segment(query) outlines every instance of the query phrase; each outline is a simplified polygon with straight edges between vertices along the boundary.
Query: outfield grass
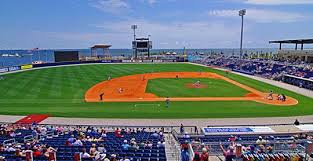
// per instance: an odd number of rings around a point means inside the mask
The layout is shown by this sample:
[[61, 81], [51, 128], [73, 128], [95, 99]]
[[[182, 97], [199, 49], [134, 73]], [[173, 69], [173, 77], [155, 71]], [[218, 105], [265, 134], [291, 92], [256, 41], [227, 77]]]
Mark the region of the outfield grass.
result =
[[[200, 78], [188, 78], [170, 79], [160, 78], [158, 79], [152, 79], [148, 81], [147, 90], [146, 88], [146, 93], [152, 93], [160, 97], [216, 97], [238, 97], [246, 95], [249, 92], [244, 89], [241, 88], [230, 83], [220, 79]], [[207, 87], [205, 88], [190, 88], [185, 85], [190, 84], [192, 84], [196, 82], [200, 81], [202, 86], [203, 85], [207, 85]]]
[[271, 85], [234, 74], [229, 74], [227, 77], [236, 81], [265, 92], [272, 90], [278, 93], [282, 93], [295, 98], [299, 101], [299, 104], [294, 106], [279, 106], [267, 105], [250, 101], [233, 101], [221, 102], [217, 101], [205, 102], [172, 102], [169, 109], [164, 108], [164, 102], [156, 102], [162, 106], [158, 109], [150, 106], [133, 106], [136, 104], [146, 104], [144, 103], [87, 103], [83, 102], [84, 95], [85, 91], [97, 83], [107, 79], [108, 76], [117, 77], [133, 74], [139, 74], [148, 72], [177, 71], [203, 71], [214, 72], [226, 76], [225, 72], [214, 69], [188, 64], [100, 64], [96, 65], [86, 65], [52, 68], [35, 70], [5, 75], [5, 80], [0, 81], [0, 114], [23, 115], [38, 113], [49, 114], [53, 116], [72, 117], [118, 118], [212, 118], [235, 117], [251, 117], [278, 116], [313, 115], [313, 99]]

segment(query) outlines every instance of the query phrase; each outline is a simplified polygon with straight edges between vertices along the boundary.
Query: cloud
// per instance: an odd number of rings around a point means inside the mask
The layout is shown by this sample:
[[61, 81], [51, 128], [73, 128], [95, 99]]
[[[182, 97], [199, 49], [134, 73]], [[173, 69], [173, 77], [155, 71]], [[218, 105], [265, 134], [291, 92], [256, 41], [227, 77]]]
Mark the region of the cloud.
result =
[[152, 5], [158, 2], [158, 0], [142, 0], [142, 1], [147, 3], [151, 5]]
[[[123, 39], [117, 40], [116, 38], [112, 38], [113, 44], [125, 44], [130, 47], [130, 43], [132, 39], [132, 32], [130, 28], [131, 24], [137, 24], [138, 28], [137, 33], [136, 32], [137, 37], [145, 37], [150, 34], [152, 39], [154, 48], [182, 48], [185, 46], [188, 48], [206, 48], [210, 47], [214, 48], [223, 47], [230, 47], [237, 46], [238, 42], [237, 40], [239, 35], [239, 29], [234, 31], [234, 28], [238, 29], [238, 26], [228, 25], [221, 23], [215, 22], [215, 23], [204, 21], [194, 21], [186, 22], [182, 21], [170, 22], [160, 22], [150, 21], [143, 19], [131, 19], [126, 21], [112, 22], [107, 22], [100, 25], [96, 25], [95, 27], [100, 28], [104, 31], [118, 37], [124, 37]], [[230, 41], [232, 42], [225, 45], [226, 41]]]
[[[247, 12], [245, 17], [246, 19], [261, 23], [272, 23], [270, 22], [286, 23], [300, 21], [301, 21], [307, 18], [306, 16], [299, 13], [289, 12], [272, 10], [258, 9], [247, 9]], [[238, 13], [239, 9], [237, 10], [212, 10], [208, 12], [209, 16], [228, 17], [238, 18]]]
[[125, 11], [129, 10], [130, 8], [129, 4], [124, 0], [90, 0], [90, 3], [89, 3], [91, 6], [96, 8], [102, 11], [114, 14], [118, 14]]
[[313, 4], [313, 0], [244, 0], [244, 3], [250, 4], [261, 5], [299, 5], [297, 4], [301, 5], [308, 4]]

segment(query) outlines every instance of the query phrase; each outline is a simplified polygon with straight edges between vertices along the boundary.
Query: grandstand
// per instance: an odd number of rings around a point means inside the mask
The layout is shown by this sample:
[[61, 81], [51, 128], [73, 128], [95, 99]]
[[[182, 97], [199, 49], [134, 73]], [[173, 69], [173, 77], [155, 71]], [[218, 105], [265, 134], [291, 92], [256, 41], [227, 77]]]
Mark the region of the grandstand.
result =
[[[25, 1], [12, 0], [0, 2], [1, 17], [0, 44], [4, 50], [0, 50], [0, 161], [309, 161], [313, 160], [313, 52], [308, 45], [313, 44], [313, 39], [302, 39], [269, 41], [270, 44], [279, 44], [279, 48], [264, 48], [268, 43], [259, 43], [269, 36], [295, 35], [284, 31], [300, 32], [297, 35], [307, 35], [311, 33], [312, 20], [309, 15], [313, 15], [313, 0], [204, 0], [200, 1], [180, 0], [135, 0]], [[237, 33], [240, 19], [241, 19], [241, 34]], [[241, 38], [237, 48], [236, 36]], [[246, 7], [238, 12], [233, 8]], [[250, 23], [246, 28], [244, 23]], [[296, 45], [290, 48], [286, 45]]]

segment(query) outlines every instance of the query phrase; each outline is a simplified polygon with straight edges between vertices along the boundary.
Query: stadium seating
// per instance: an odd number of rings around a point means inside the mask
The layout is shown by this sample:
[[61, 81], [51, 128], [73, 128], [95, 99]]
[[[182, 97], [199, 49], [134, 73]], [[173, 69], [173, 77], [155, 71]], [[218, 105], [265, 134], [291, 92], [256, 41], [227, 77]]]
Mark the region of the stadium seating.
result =
[[[113, 154], [115, 154], [117, 159], [122, 159], [126, 157], [131, 160], [156, 161], [166, 161], [165, 148], [157, 146], [158, 142], [164, 138], [160, 137], [154, 137], [152, 132], [147, 132], [143, 131], [139, 132], [123, 133], [123, 137], [117, 138], [114, 132], [107, 132], [105, 138], [101, 141], [93, 141], [87, 140], [83, 141], [83, 146], [66, 145], [68, 139], [72, 136], [77, 137], [82, 134], [88, 138], [98, 138], [102, 135], [95, 130], [77, 131], [71, 131], [57, 134], [53, 128], [48, 128], [47, 134], [51, 133], [51, 135], [42, 135], [36, 145], [41, 145], [45, 144], [47, 148], [48, 147], [52, 147], [57, 150], [56, 155], [58, 161], [66, 161], [73, 160], [75, 153], [80, 153], [83, 148], [85, 148], [89, 150], [92, 144], [97, 144], [95, 145], [103, 144], [106, 149], [106, 156], [109, 157]], [[32, 130], [18, 129], [14, 131], [17, 135], [12, 137], [5, 135], [0, 135], [0, 141], [4, 142], [3, 141], [11, 139], [16, 143], [21, 144], [21, 151], [26, 149], [24, 138], [32, 134]], [[133, 138], [139, 143], [148, 141], [152, 143], [152, 147], [140, 147], [135, 150], [127, 149], [129, 150], [123, 150], [122, 147], [123, 141], [126, 140], [130, 141]], [[15, 152], [1, 151], [0, 156], [6, 157], [6, 160], [17, 160], [18, 157], [16, 157]], [[47, 160], [47, 158], [43, 155], [39, 157], [34, 157], [35, 161]], [[12, 143], [6, 143], [5, 141], [6, 146], [12, 146], [13, 142]], [[82, 160], [93, 160], [90, 158], [85, 158]]]

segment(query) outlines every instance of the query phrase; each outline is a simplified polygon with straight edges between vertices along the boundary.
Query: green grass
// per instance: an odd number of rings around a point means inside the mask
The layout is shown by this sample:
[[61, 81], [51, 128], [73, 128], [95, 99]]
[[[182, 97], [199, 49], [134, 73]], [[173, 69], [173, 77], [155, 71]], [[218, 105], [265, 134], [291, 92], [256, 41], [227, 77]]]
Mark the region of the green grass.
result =
[[107, 79], [108, 76], [117, 77], [133, 74], [137, 74], [149, 72], [176, 71], [203, 71], [214, 72], [226, 76], [225, 72], [209, 68], [188, 64], [101, 64], [97, 65], [85, 65], [42, 69], [22, 72], [5, 75], [5, 80], [0, 81], [0, 114], [20, 115], [24, 115], [36, 113], [49, 114], [53, 116], [68, 117], [118, 118], [213, 118], [236, 117], [258, 117], [308, 115], [313, 114], [313, 99], [271, 85], [234, 74], [229, 74], [227, 77], [236, 81], [265, 92], [272, 90], [278, 93], [283, 93], [299, 100], [299, 104], [294, 106], [279, 106], [267, 105], [250, 101], [233, 101], [221, 102], [217, 101], [207, 102], [171, 102], [170, 108], [166, 109], [163, 102], [155, 102], [162, 105], [160, 108], [149, 106], [140, 106], [134, 107], [135, 104], [147, 104], [145, 103], [85, 103], [83, 100], [85, 91], [97, 83]]
[[[160, 97], [215, 97], [238, 97], [243, 96], [249, 92], [239, 87], [220, 79], [200, 78], [188, 78], [170, 79], [160, 78], [158, 79], [152, 79], [148, 81], [147, 90], [146, 88], [146, 93], [152, 93]], [[201, 83], [201, 85], [207, 85], [207, 88], [190, 88], [186, 87], [186, 84], [193, 83], [197, 82], [199, 80]]]

